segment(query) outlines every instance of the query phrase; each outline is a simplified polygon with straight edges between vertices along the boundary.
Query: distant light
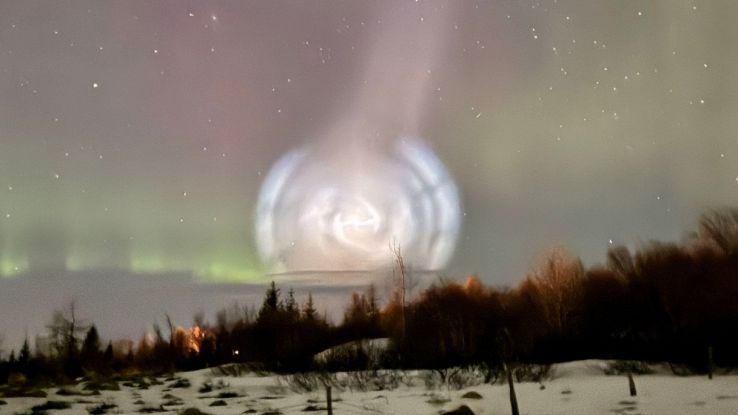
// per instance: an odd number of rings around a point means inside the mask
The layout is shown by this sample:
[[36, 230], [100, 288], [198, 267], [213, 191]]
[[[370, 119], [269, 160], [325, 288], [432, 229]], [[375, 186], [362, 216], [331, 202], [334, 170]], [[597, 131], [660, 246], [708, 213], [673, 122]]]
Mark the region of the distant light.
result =
[[99, 86], [100, 85], [96, 82], [93, 82], [92, 87], [94, 88], [98, 88]]

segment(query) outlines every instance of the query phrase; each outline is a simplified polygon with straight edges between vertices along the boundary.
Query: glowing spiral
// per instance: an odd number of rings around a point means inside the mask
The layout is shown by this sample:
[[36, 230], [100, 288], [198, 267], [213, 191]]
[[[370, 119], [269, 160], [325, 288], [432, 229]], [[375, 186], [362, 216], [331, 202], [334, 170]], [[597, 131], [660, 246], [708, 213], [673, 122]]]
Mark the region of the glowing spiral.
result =
[[323, 270], [368, 270], [382, 268], [392, 263], [390, 244], [395, 244], [401, 248], [405, 262], [418, 269], [432, 270], [444, 267], [453, 252], [460, 225], [460, 210], [458, 194], [455, 184], [440, 161], [429, 148], [417, 139], [403, 138], [398, 140], [386, 151], [363, 152], [356, 158], [339, 152], [328, 154], [317, 147], [292, 150], [276, 162], [262, 185], [256, 212], [256, 238], [261, 257], [280, 271]]

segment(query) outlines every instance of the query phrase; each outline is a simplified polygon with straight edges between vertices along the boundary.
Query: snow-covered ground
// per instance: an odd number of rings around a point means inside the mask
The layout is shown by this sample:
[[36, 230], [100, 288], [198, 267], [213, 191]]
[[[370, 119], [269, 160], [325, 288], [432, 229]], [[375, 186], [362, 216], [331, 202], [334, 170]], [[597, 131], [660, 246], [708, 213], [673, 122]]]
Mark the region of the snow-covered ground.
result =
[[[538, 383], [516, 383], [516, 389], [521, 414], [619, 414], [623, 415], [646, 414], [652, 415], [695, 414], [738, 414], [738, 375], [716, 376], [713, 381], [701, 376], [677, 377], [663, 371], [656, 374], [635, 376], [639, 396], [629, 397], [627, 377], [604, 375], [605, 361], [583, 361], [556, 365], [552, 370], [552, 378], [543, 382], [544, 388]], [[104, 391], [95, 396], [57, 395], [58, 388], [48, 389], [46, 398], [0, 398], [6, 403], [0, 406], [0, 414], [30, 413], [32, 407], [50, 401], [65, 401], [71, 404], [71, 408], [47, 412], [62, 414], [85, 414], [104, 403], [114, 405], [106, 413], [140, 413], [148, 411], [197, 414], [195, 411], [184, 412], [189, 408], [196, 408], [205, 413], [214, 414], [270, 413], [295, 414], [315, 411], [325, 414], [325, 390], [321, 388], [310, 392], [295, 393], [296, 383], [281, 376], [248, 373], [241, 376], [224, 376], [208, 369], [177, 374], [179, 386], [184, 386], [189, 381], [189, 387], [173, 387], [176, 381], [161, 379], [145, 388], [138, 385], [121, 385], [120, 391]], [[444, 386], [428, 389], [423, 379], [428, 373], [411, 372], [402, 374], [402, 381], [394, 390], [364, 391], [336, 388], [332, 389], [334, 414], [437, 414], [466, 405], [477, 414], [510, 414], [507, 384], [479, 384], [456, 390]], [[463, 396], [471, 390], [482, 396], [475, 399]], [[201, 392], [206, 384], [212, 384], [212, 391]]]

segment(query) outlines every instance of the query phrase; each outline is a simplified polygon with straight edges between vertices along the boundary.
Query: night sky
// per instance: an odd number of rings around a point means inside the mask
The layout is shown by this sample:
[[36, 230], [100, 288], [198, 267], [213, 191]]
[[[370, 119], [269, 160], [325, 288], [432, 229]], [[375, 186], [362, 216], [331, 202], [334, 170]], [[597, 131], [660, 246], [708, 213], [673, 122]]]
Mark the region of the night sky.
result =
[[[98, 323], [104, 336], [136, 336], [167, 311], [183, 324], [199, 309], [209, 313], [236, 300], [258, 302], [267, 273], [293, 271], [326, 263], [329, 269], [364, 269], [378, 265], [355, 254], [368, 247], [382, 249], [395, 230], [406, 232], [409, 255], [424, 268], [440, 268], [444, 275], [459, 277], [476, 272], [486, 284], [513, 285], [524, 276], [535, 256], [558, 243], [589, 264], [600, 262], [611, 243], [635, 248], [647, 240], [679, 240], [706, 208], [735, 205], [738, 194], [738, 83], [731, 81], [738, 70], [736, 3], [731, 1], [535, 1], [445, 2], [423, 1], [337, 2], [36, 1], [0, 1], [0, 316], [0, 333], [13, 345], [26, 332], [39, 333], [55, 307], [76, 299], [82, 314]], [[336, 250], [336, 237], [316, 251], [315, 239], [290, 234], [279, 236], [286, 250], [270, 257], [257, 242], [259, 196], [274, 164], [286, 155], [308, 152], [312, 165], [329, 168], [293, 185], [305, 195], [340, 176], [340, 189], [363, 189], [384, 201], [407, 197], [401, 166], [382, 164], [405, 138], [442, 172], [445, 196], [435, 196], [431, 220], [419, 220], [417, 210], [356, 212], [353, 208], [337, 212], [360, 251]], [[341, 274], [327, 274], [313, 288], [328, 307], [340, 307]], [[325, 200], [351, 205], [357, 201], [323, 193]], [[444, 245], [436, 250], [424, 246], [440, 239]], [[382, 238], [366, 237], [380, 228]]]

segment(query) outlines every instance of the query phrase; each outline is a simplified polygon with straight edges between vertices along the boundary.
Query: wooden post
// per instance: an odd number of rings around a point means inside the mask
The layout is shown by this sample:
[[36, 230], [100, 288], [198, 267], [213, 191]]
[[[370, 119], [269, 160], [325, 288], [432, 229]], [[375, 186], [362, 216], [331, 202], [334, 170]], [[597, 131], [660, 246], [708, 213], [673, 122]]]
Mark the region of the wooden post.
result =
[[519, 411], [518, 406], [514, 385], [513, 377], [511, 368], [509, 367], [507, 363], [504, 363], [504, 368], [506, 372], [507, 379], [509, 387], [510, 401], [512, 411], [512, 415], [519, 415]]
[[628, 371], [628, 379], [630, 392], [630, 396], [632, 397], [637, 396], [637, 393], [636, 388], [632, 374], [632, 372]]
[[326, 386], [326, 397], [327, 409], [327, 413], [328, 415], [332, 415], [333, 414], [332, 407], [331, 386]]
[[713, 347], [709, 345], [708, 350], [708, 379], [712, 380], [713, 376], [713, 369], [714, 365], [713, 360]]

